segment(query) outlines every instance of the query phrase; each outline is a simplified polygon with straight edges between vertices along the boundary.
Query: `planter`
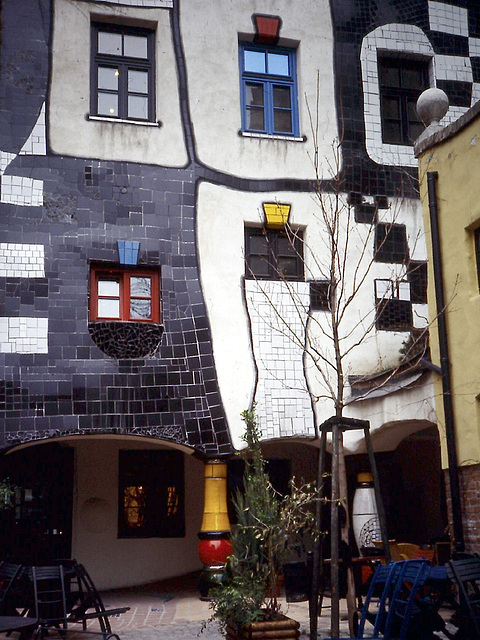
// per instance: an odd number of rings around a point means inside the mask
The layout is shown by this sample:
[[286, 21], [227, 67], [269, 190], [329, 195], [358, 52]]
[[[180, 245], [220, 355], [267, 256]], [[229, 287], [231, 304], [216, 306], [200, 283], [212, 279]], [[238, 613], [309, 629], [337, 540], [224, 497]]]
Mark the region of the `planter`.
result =
[[227, 640], [295, 640], [299, 637], [300, 633], [299, 629], [300, 625], [297, 621], [291, 619], [283, 615], [279, 615], [275, 620], [259, 621], [249, 623], [238, 632], [228, 626], [226, 628], [226, 636]]

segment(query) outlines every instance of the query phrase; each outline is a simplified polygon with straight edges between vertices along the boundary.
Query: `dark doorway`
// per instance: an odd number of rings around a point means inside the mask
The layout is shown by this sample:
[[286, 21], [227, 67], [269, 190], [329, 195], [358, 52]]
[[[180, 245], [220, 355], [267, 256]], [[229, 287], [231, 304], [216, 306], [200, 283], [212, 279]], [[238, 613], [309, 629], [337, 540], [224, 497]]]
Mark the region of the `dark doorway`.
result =
[[26, 448], [3, 456], [0, 460], [0, 479], [8, 478], [15, 488], [10, 507], [0, 510], [0, 558], [27, 564], [43, 564], [59, 558], [70, 558], [71, 551], [74, 452], [72, 448], [58, 444], [43, 444]]

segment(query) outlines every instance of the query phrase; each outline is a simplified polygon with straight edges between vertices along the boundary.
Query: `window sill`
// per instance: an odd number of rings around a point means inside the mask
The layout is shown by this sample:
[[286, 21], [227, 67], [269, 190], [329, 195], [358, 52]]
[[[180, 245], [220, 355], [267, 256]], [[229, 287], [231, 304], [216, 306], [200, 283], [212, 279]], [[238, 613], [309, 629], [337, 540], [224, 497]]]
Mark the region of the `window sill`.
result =
[[98, 116], [86, 114], [86, 120], [91, 121], [105, 122], [112, 123], [131, 124], [136, 125], [159, 128], [162, 126], [162, 122], [160, 121], [153, 122], [140, 120], [126, 119], [115, 118], [111, 118], [107, 116]]
[[272, 134], [266, 134], [251, 132], [245, 132], [240, 130], [238, 133], [242, 137], [258, 139], [275, 140], [298, 142], [302, 143], [307, 141], [307, 136], [298, 137], [292, 136]]

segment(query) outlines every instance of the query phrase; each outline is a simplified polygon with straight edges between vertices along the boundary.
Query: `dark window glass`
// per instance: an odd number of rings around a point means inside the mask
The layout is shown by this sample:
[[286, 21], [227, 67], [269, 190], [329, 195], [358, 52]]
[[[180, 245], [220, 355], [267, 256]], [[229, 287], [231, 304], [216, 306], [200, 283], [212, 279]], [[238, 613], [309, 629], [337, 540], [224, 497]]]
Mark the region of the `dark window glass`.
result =
[[410, 261], [408, 279], [410, 283], [411, 299], [412, 303], [427, 303], [427, 286], [428, 282], [427, 277], [427, 262], [422, 262]]
[[272, 134], [298, 135], [297, 96], [295, 62], [295, 51], [290, 49], [283, 49], [276, 47], [265, 47], [260, 45], [244, 44], [240, 46], [241, 76], [242, 122], [242, 130]]
[[93, 115], [100, 115], [114, 118], [154, 121], [154, 32], [143, 29], [98, 23], [93, 23], [92, 28], [92, 71], [91, 94], [91, 111]]
[[302, 235], [300, 231], [292, 231], [268, 230], [260, 228], [246, 228], [246, 277], [253, 278], [279, 280], [283, 278], [291, 280], [303, 280], [303, 252]]
[[328, 311], [330, 308], [330, 282], [325, 280], [326, 281], [320, 281], [310, 282], [310, 309], [313, 311]]
[[382, 120], [382, 136], [383, 142], [393, 144], [412, 145], [424, 128], [416, 113], [416, 102], [419, 96], [428, 86], [428, 61], [409, 57], [402, 57], [398, 58], [384, 55], [378, 58], [380, 84], [381, 114]]
[[396, 282], [390, 280], [378, 279], [375, 282], [376, 327], [381, 330], [392, 330], [407, 331], [411, 329], [413, 324], [413, 320], [411, 294], [411, 286], [409, 282], [404, 281]]
[[408, 257], [408, 251], [406, 229], [404, 225], [381, 223], [377, 223], [375, 233], [375, 252], [374, 259], [379, 262], [404, 263]]
[[120, 450], [119, 455], [119, 508], [118, 531], [119, 537], [185, 537], [184, 479], [184, 466], [183, 453], [176, 451], [142, 450]]

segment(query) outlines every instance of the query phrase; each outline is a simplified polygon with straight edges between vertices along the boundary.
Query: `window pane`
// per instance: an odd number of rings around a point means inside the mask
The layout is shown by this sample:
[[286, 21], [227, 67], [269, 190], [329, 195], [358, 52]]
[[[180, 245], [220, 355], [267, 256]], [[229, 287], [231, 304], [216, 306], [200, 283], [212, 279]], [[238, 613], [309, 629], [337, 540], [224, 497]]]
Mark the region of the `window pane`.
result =
[[128, 69], [128, 91], [138, 93], [148, 94], [148, 72], [136, 70]]
[[287, 54], [269, 53], [267, 54], [268, 62], [268, 73], [271, 75], [289, 76], [289, 58]]
[[275, 132], [292, 133], [291, 111], [275, 110], [274, 113], [274, 128]]
[[277, 241], [277, 248], [278, 254], [286, 256], [291, 255], [296, 255], [296, 251], [294, 246], [292, 245], [292, 241], [287, 237], [283, 235], [279, 235]]
[[416, 90], [420, 93], [424, 87], [424, 79], [422, 69], [418, 68], [404, 68], [402, 75], [402, 87], [408, 88]]
[[425, 128], [422, 123], [416, 122], [413, 123], [409, 123], [409, 139], [412, 143], [413, 142], [419, 137], [424, 130]]
[[244, 67], [245, 71], [257, 73], [266, 73], [265, 56], [265, 52], [246, 50], [244, 52]]
[[264, 106], [264, 89], [262, 84], [246, 83], [245, 97], [247, 105]]
[[248, 129], [259, 130], [263, 131], [265, 129], [264, 118], [264, 112], [262, 108], [249, 108], [246, 113], [247, 119], [246, 125]]
[[101, 115], [118, 116], [118, 96], [115, 94], [110, 94], [99, 92], [98, 95], [98, 114]]
[[249, 239], [249, 249], [251, 254], [255, 254], [260, 255], [258, 254], [268, 255], [269, 253], [268, 242], [266, 237], [262, 235], [251, 235]]
[[120, 293], [120, 285], [119, 280], [98, 280], [98, 296], [105, 297], [105, 296], [112, 297], [119, 297]]
[[98, 52], [111, 55], [122, 55], [122, 34], [118, 33], [114, 33], [102, 31], [98, 31]]
[[118, 82], [119, 72], [117, 68], [111, 67], [98, 67], [98, 89], [118, 90]]
[[131, 297], [151, 297], [151, 277], [144, 277], [132, 276], [130, 279], [130, 293]]
[[291, 108], [291, 92], [290, 87], [281, 85], [273, 85], [273, 101], [274, 107], [278, 107]]
[[394, 87], [400, 87], [400, 68], [388, 66], [389, 62], [381, 61], [381, 84], [385, 86]]
[[107, 318], [120, 318], [120, 303], [119, 299], [98, 298], [98, 317]]
[[385, 97], [383, 103], [383, 107], [384, 107], [383, 111], [386, 118], [391, 118], [398, 119], [400, 116], [400, 102], [399, 98], [391, 97]]
[[131, 299], [130, 308], [130, 315], [131, 319], [151, 319], [151, 304], [150, 300], [135, 299]]
[[250, 272], [254, 275], [258, 277], [269, 277], [269, 265], [266, 259], [261, 257], [251, 257], [249, 261], [248, 260], [249, 268], [247, 271], [247, 276]]
[[278, 262], [278, 268], [279, 272], [285, 276], [291, 276], [295, 277], [295, 276], [299, 275], [297, 269], [297, 260], [294, 258], [279, 257]]
[[128, 35], [124, 35], [124, 55], [126, 56], [147, 59], [148, 57], [147, 38], [146, 36]]
[[128, 95], [128, 118], [148, 119], [148, 97], [134, 96]]

